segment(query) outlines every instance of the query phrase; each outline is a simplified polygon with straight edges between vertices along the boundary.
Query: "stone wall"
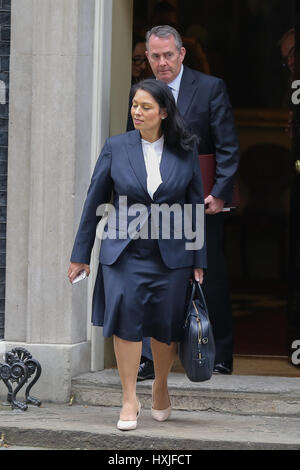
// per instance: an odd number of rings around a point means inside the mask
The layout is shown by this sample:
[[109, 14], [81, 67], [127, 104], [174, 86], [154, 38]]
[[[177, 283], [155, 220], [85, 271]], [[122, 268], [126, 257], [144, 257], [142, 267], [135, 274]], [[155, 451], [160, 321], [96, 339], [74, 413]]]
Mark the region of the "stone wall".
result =
[[90, 344], [87, 332], [87, 285], [83, 284], [74, 290], [68, 281], [67, 272], [75, 229], [90, 177], [91, 167], [91, 122], [92, 110], [93, 46], [95, 15], [94, 0], [12, 0], [11, 11], [10, 102], [7, 193], [7, 258], [5, 313], [5, 350], [19, 345], [29, 350], [42, 365], [43, 371], [35, 392], [45, 400], [64, 401], [68, 399], [71, 377], [90, 369]]
[[9, 77], [9, 66], [10, 44], [10, 16], [11, 0], [0, 0], [0, 339], [4, 338], [5, 291], [5, 280], [6, 258], [6, 220], [7, 198], [7, 167], [8, 145], [8, 115]]

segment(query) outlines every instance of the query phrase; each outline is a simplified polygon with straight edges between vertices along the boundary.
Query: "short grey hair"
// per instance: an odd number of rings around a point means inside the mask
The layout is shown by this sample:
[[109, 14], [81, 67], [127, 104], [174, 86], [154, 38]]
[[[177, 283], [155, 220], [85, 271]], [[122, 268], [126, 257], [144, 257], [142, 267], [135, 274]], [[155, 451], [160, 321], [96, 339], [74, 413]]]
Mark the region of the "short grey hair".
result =
[[180, 35], [176, 29], [171, 26], [167, 25], [159, 25], [161, 26], [156, 26], [154, 27], [146, 33], [146, 48], [149, 52], [149, 41], [151, 36], [154, 35], [160, 38], [166, 38], [170, 36], [171, 34], [174, 38], [176, 47], [180, 53], [182, 45], [182, 40]]

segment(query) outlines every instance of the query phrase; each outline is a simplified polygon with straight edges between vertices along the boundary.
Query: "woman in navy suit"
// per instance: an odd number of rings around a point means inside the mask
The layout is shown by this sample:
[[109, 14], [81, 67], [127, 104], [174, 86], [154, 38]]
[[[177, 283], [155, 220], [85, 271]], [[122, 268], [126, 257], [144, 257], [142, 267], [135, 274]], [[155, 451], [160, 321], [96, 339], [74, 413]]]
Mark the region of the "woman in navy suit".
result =
[[[108, 337], [113, 335], [115, 354], [123, 391], [123, 404], [117, 427], [122, 430], [135, 429], [140, 408], [136, 393], [136, 383], [143, 337], [150, 337], [155, 369], [155, 381], [153, 385], [152, 417], [159, 421], [166, 420], [172, 411], [166, 382], [176, 354], [176, 344], [181, 337], [186, 302], [190, 280], [194, 276], [197, 281], [202, 282], [206, 259], [205, 243], [196, 241], [200, 228], [204, 234], [204, 216], [202, 183], [195, 137], [189, 134], [177, 110], [171, 90], [162, 81], [147, 79], [133, 86], [131, 114], [136, 130], [107, 139], [96, 165], [87, 195], [73, 249], [68, 274], [71, 283], [82, 270], [89, 274], [91, 253], [95, 238], [97, 225], [103, 213], [103, 205], [113, 200], [108, 218], [107, 229], [102, 237], [97, 278], [94, 286], [92, 320], [94, 325], [103, 326], [103, 334]], [[191, 237], [185, 233], [188, 221], [191, 225]]]

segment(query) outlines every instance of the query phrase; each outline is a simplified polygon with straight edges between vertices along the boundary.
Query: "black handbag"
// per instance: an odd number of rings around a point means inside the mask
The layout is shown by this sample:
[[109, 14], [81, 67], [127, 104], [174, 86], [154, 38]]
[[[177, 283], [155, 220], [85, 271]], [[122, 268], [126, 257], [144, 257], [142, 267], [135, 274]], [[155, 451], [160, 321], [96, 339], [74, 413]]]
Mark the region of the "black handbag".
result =
[[209, 380], [213, 372], [215, 360], [215, 344], [211, 325], [205, 300], [201, 286], [198, 282], [194, 281], [192, 286], [191, 295], [188, 304], [184, 323], [182, 340], [179, 344], [179, 357], [189, 380], [193, 382], [199, 382]]

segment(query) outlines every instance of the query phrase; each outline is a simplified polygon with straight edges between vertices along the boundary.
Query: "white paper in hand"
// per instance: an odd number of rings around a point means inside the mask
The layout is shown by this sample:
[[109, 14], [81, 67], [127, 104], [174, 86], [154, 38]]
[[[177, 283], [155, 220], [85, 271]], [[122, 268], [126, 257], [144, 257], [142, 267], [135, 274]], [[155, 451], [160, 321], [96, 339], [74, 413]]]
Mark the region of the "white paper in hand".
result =
[[76, 276], [72, 282], [72, 284], [74, 284], [86, 278], [87, 276], [87, 274], [85, 270], [82, 271]]

